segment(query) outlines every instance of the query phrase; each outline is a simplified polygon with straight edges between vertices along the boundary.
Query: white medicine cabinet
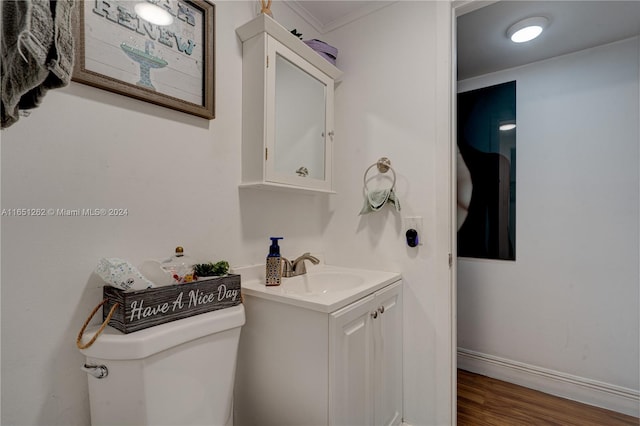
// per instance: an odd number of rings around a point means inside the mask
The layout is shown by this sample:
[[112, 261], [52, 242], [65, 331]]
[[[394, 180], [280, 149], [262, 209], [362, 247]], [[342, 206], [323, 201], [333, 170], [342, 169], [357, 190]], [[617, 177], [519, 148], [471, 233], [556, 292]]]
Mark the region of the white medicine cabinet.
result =
[[334, 84], [343, 73], [271, 18], [263, 14], [235, 30], [243, 44], [243, 120], [242, 151], [242, 187], [275, 188], [332, 193], [332, 160], [334, 132], [333, 121]]

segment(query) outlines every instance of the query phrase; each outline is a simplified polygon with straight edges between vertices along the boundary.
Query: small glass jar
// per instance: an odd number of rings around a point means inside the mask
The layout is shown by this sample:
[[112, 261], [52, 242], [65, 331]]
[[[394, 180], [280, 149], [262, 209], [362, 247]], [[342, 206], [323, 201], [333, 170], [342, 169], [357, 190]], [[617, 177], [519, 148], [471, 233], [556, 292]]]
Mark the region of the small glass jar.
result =
[[174, 280], [174, 283], [186, 283], [194, 281], [194, 274], [193, 267], [196, 262], [188, 256], [185, 255], [183, 247], [180, 246], [176, 247], [175, 254], [169, 259], [161, 263], [162, 269], [171, 274]]

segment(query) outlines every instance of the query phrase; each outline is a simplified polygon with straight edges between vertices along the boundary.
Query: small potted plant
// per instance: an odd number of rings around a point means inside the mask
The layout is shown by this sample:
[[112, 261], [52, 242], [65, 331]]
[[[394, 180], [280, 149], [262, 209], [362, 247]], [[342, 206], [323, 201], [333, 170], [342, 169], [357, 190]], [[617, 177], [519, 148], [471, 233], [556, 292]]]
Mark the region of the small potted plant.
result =
[[196, 277], [202, 277], [223, 276], [228, 274], [229, 268], [229, 263], [223, 260], [215, 263], [211, 262], [198, 264], [195, 264], [193, 268], [195, 273]]

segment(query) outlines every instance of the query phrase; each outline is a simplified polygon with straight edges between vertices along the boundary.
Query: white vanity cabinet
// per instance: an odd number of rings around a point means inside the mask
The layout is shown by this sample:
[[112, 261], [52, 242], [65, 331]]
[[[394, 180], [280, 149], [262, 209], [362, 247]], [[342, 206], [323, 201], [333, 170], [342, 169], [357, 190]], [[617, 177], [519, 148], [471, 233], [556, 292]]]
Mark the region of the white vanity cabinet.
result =
[[310, 303], [302, 303], [300, 298], [290, 298], [272, 287], [256, 291], [260, 287], [242, 283], [247, 321], [241, 332], [234, 398], [235, 426], [259, 425], [263, 426], [336, 425], [352, 426], [399, 425], [402, 420], [402, 283], [399, 277], [329, 312]]
[[242, 187], [277, 188], [332, 193], [332, 158], [334, 131], [333, 121], [334, 83], [343, 73], [271, 18], [263, 14], [235, 30], [243, 44], [243, 90]]
[[401, 423], [402, 391], [402, 290], [401, 283], [395, 283], [330, 315], [330, 389], [330, 425], [397, 425]]

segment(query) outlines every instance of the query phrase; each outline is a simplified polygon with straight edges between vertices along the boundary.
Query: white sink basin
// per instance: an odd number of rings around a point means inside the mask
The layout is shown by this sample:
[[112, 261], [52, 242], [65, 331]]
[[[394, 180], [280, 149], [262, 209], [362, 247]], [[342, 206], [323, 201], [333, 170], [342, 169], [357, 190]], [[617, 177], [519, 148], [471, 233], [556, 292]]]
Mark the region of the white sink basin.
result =
[[316, 265], [307, 264], [307, 274], [295, 277], [283, 278], [280, 286], [265, 286], [265, 265], [256, 265], [247, 267], [233, 268], [233, 272], [241, 275], [241, 286], [243, 294], [276, 301], [322, 312], [330, 313], [391, 283], [401, 279], [400, 273], [394, 272], [365, 270], [333, 266], [324, 264]]
[[300, 294], [324, 294], [336, 292], [343, 292], [354, 288], [364, 284], [364, 277], [347, 272], [323, 271], [317, 272], [310, 272], [306, 274], [294, 277], [287, 278], [283, 278], [281, 286], [285, 293]]

